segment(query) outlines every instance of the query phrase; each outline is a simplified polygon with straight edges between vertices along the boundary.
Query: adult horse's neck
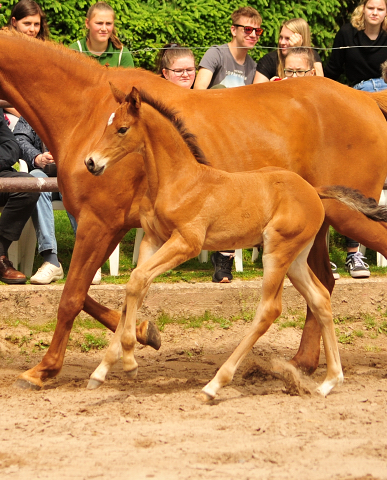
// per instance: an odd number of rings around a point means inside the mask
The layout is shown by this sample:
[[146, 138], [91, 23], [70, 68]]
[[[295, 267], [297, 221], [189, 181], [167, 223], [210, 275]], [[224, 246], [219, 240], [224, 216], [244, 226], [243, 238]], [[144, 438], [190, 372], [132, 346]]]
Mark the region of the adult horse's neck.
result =
[[[182, 180], [185, 189], [189, 189], [191, 184], [195, 184], [202, 171], [202, 164], [208, 163], [197, 144], [196, 139], [192, 138], [182, 122], [177, 119], [170, 119], [151, 106], [143, 102], [141, 108], [140, 126], [144, 133], [144, 161], [151, 199], [155, 201], [158, 191], [170, 191], [173, 184], [179, 190], [178, 183]], [[173, 118], [173, 111], [169, 115]]]

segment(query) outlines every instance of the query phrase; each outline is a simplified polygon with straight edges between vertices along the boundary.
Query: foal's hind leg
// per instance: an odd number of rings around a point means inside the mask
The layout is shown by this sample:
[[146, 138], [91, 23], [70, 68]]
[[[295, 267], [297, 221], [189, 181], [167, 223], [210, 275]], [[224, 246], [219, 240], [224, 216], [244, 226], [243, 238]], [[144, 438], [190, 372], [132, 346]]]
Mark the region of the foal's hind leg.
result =
[[343, 382], [343, 376], [332, 316], [331, 306], [329, 293], [313, 273], [307, 264], [307, 256], [310, 248], [306, 248], [291, 265], [288, 271], [288, 276], [295, 287], [306, 300], [311, 311], [320, 324], [323, 338], [327, 364], [327, 375], [322, 385], [318, 388], [318, 392], [325, 396], [331, 391], [334, 386]]
[[250, 330], [229, 358], [221, 367], [215, 376], [202, 390], [206, 400], [213, 399], [216, 395], [220, 388], [230, 383], [239, 365], [259, 338], [265, 333], [282, 311], [282, 292], [285, 275], [289, 264], [283, 265], [282, 252], [278, 254], [270, 256], [264, 254], [264, 271], [262, 293], [262, 297]]

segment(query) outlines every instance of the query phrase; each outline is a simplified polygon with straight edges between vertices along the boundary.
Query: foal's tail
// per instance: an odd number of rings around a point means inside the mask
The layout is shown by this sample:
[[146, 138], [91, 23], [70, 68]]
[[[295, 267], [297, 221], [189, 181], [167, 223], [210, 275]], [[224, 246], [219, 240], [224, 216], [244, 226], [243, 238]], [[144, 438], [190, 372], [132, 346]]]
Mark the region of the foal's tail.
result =
[[316, 188], [318, 194], [321, 199], [334, 199], [349, 207], [350, 208], [363, 214], [374, 221], [382, 221], [387, 222], [387, 207], [378, 205], [378, 204], [374, 198], [366, 198], [360, 191], [339, 185], [335, 185], [333, 186], [327, 186]]

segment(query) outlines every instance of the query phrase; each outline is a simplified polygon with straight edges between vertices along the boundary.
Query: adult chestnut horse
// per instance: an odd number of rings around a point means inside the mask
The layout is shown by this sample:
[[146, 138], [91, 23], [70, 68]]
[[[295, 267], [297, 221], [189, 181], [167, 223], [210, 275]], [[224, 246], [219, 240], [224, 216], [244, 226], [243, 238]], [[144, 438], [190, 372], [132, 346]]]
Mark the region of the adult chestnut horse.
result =
[[329, 293], [309, 268], [307, 259], [315, 237], [323, 222], [325, 214], [320, 198], [334, 198], [375, 218], [387, 220], [387, 208], [378, 206], [374, 199], [368, 199], [347, 187], [338, 186], [314, 188], [297, 174], [277, 167], [266, 167], [255, 171], [231, 173], [211, 168], [197, 143], [196, 137], [186, 129], [184, 121], [174, 111], [134, 87], [128, 96], [112, 85], [112, 92], [120, 105], [109, 121], [103, 136], [85, 160], [88, 170], [95, 175], [101, 175], [129, 153], [137, 152], [142, 153], [149, 187], [140, 205], [140, 220], [146, 235], [141, 245], [138, 266], [132, 273], [126, 289], [126, 295], [120, 322], [102, 362], [91, 376], [88, 388], [97, 388], [105, 381], [106, 375], [123, 353], [123, 369], [130, 378], [137, 376], [138, 366], [134, 356], [136, 315], [153, 279], [159, 275], [198, 255], [201, 250], [222, 250], [229, 246], [233, 248], [263, 246], [263, 275], [262, 296], [252, 325], [245, 337], [214, 378], [203, 390], [206, 399], [213, 399], [221, 387], [230, 383], [240, 362], [281, 313], [283, 284], [286, 274], [304, 298], [321, 325], [327, 362], [327, 377], [317, 390], [325, 396], [338, 384], [342, 384], [343, 376], [334, 328]]
[[[138, 205], [146, 189], [142, 159], [138, 154], [132, 154], [131, 161], [122, 161], [100, 178], [93, 177], [85, 169], [83, 159], [102, 134], [107, 121], [115, 106], [108, 81], [125, 91], [134, 86], [145, 89], [164, 101], [167, 106], [177, 109], [186, 120], [187, 128], [198, 136], [200, 146], [213, 166], [230, 172], [256, 169], [268, 165], [284, 167], [298, 173], [314, 186], [340, 184], [358, 189], [365, 195], [378, 198], [387, 172], [387, 135], [385, 118], [372, 98], [386, 103], [387, 92], [369, 96], [324, 78], [296, 79], [278, 83], [209, 91], [187, 91], [140, 69], [108, 69], [77, 53], [49, 43], [12, 35], [0, 33], [0, 97], [12, 103], [33, 127], [49, 147], [58, 164], [58, 180], [66, 209], [74, 215], [78, 223], [77, 237], [70, 268], [58, 310], [57, 326], [49, 349], [39, 364], [21, 375], [19, 385], [38, 389], [47, 378], [55, 376], [61, 369], [68, 339], [74, 319], [82, 308], [112, 330], [116, 328], [120, 315], [97, 304], [87, 294], [93, 275], [128, 230], [139, 226]], [[387, 256], [387, 237], [386, 224], [373, 222], [331, 200], [325, 200], [326, 220], [317, 237], [309, 259], [311, 267], [321, 281], [331, 291], [334, 285], [325, 243], [325, 235], [328, 225]], [[308, 310], [301, 346], [293, 361], [296, 366], [310, 372], [317, 368], [320, 348], [320, 328]]]

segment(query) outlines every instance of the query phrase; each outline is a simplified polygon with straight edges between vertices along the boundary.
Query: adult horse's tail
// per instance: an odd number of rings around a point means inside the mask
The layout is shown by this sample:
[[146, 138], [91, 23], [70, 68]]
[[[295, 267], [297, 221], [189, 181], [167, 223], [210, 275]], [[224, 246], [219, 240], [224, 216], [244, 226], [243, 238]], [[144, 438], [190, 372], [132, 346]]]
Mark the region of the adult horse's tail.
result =
[[387, 207], [378, 205], [377, 201], [373, 198], [366, 198], [359, 190], [355, 190], [341, 185], [335, 185], [333, 186], [325, 186], [316, 188], [316, 190], [321, 199], [334, 199], [349, 207], [350, 208], [363, 214], [372, 220], [387, 222]]

